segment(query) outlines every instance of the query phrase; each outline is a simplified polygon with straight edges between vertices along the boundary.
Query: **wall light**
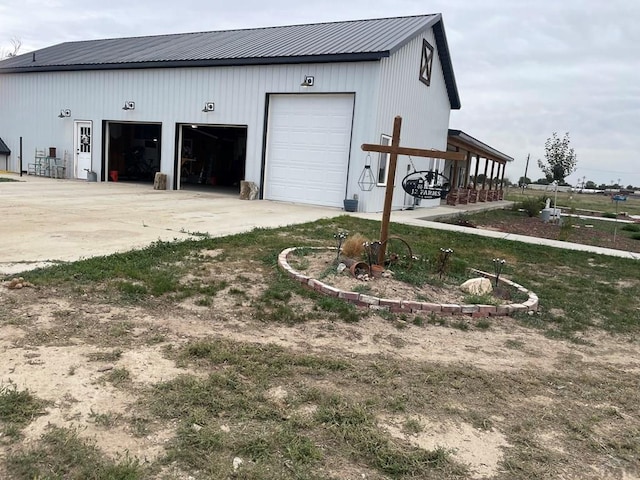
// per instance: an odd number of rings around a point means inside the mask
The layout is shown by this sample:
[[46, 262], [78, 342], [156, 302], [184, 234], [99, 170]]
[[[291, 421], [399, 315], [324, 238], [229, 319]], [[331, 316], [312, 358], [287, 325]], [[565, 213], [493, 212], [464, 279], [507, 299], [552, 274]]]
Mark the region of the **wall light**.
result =
[[205, 107], [201, 110], [206, 113], [211, 112], [212, 112], [215, 110], [215, 106], [214, 102], [205, 102], [204, 106]]
[[70, 117], [71, 115], [71, 110], [69, 109], [61, 109], [59, 114], [58, 116], [59, 118], [63, 118]]
[[123, 107], [121, 108], [124, 110], [134, 110], [135, 108], [135, 102], [133, 101], [125, 101], [125, 103]]
[[314, 85], [314, 76], [307, 76], [309, 75], [305, 76], [303, 81], [300, 85], [303, 87], [309, 87]]

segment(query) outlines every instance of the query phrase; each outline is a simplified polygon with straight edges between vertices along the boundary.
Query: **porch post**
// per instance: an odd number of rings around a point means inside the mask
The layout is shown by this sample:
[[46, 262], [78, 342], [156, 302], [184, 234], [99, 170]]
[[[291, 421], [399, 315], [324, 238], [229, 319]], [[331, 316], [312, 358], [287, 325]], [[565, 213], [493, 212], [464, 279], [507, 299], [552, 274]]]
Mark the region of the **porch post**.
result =
[[471, 158], [471, 152], [467, 150], [467, 156], [465, 169], [465, 173], [464, 188], [467, 189], [468, 187], [470, 174]]
[[490, 190], [494, 189], [492, 188], [494, 183], [494, 176], [495, 160], [492, 159], [491, 175], [490, 179], [489, 190]]
[[486, 178], [487, 180], [488, 166], [489, 160], [490, 159], [486, 158], [484, 174], [484, 176], [482, 184], [482, 190], [485, 190]]
[[479, 168], [480, 159], [480, 155], [478, 154], [476, 154], [476, 164], [474, 180], [474, 190], [477, 190], [477, 179]]
[[457, 163], [454, 159], [452, 162], [453, 173], [451, 181], [451, 189], [457, 189], [458, 169]]

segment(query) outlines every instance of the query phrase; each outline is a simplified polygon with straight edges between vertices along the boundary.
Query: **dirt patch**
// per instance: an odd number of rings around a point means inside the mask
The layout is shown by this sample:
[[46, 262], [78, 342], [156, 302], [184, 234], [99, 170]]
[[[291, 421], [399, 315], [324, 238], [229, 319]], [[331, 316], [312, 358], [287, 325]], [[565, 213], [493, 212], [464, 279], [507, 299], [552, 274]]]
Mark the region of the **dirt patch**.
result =
[[498, 466], [504, 455], [504, 448], [510, 446], [503, 434], [494, 429], [484, 430], [476, 429], [471, 425], [464, 422], [455, 422], [448, 420], [444, 422], [440, 419], [431, 419], [423, 416], [386, 418], [381, 421], [382, 426], [387, 429], [393, 437], [407, 440], [412, 444], [427, 450], [442, 448], [452, 452], [455, 457], [470, 468], [471, 478], [491, 478], [498, 470]]

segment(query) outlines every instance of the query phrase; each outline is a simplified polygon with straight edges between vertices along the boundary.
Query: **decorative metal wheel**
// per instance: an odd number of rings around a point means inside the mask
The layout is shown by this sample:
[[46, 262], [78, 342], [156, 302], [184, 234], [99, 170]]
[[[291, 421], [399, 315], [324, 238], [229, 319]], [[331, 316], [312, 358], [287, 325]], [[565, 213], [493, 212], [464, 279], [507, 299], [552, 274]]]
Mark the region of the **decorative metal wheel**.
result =
[[411, 268], [413, 261], [413, 253], [411, 247], [402, 237], [392, 236], [386, 240], [385, 261], [385, 267], [393, 269], [394, 268]]

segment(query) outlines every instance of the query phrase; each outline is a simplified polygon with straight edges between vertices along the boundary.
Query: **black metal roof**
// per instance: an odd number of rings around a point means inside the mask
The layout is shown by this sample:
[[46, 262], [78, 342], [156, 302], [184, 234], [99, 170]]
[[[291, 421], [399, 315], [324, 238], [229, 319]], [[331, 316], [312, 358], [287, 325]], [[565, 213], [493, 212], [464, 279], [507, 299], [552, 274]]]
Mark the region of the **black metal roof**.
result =
[[249, 65], [373, 61], [387, 57], [410, 41], [420, 31], [433, 27], [452, 110], [460, 109], [460, 102], [441, 16], [440, 14], [299, 25], [234, 30], [67, 42], [0, 61], [0, 73], [10, 73], [114, 69]]
[[8, 147], [0, 137], [0, 154], [3, 155], [10, 155], [11, 153], [10, 149]]
[[482, 142], [460, 130], [452, 129], [448, 129], [448, 137], [453, 138], [457, 138], [466, 144], [475, 148], [480, 153], [505, 163], [514, 161], [515, 160], [511, 157]]

